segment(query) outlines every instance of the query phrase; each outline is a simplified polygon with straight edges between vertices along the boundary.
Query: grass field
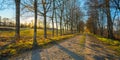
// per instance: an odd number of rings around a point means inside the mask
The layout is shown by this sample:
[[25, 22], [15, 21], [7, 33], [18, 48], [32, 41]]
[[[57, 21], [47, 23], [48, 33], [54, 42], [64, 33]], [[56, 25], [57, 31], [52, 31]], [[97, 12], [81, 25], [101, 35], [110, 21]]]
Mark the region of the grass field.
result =
[[[1, 31], [0, 29], [0, 37], [13, 37], [15, 34], [15, 30], [6, 30], [8, 31], [5, 30]], [[34, 29], [21, 29], [20, 32], [20, 36], [26, 36], [33, 37], [34, 31]], [[43, 29], [37, 29], [37, 36], [43, 35], [44, 33]], [[51, 30], [47, 30], [47, 34], [50, 35], [52, 34], [52, 31]]]
[[[6, 29], [2, 30], [4, 29], [0, 29], [0, 46], [2, 46], [14, 40], [15, 32], [15, 30], [13, 29], [8, 29], [8, 27], [6, 31]], [[20, 39], [23, 40], [32, 40], [33, 38], [34, 33], [34, 29], [21, 29], [20, 32]], [[37, 29], [37, 39], [39, 39], [43, 38], [44, 31], [43, 30], [43, 29]], [[50, 30], [47, 31], [48, 37], [51, 37], [52, 31]]]
[[[33, 40], [34, 30], [32, 29], [21, 29], [20, 32], [20, 36], [21, 36], [20, 40], [19, 40], [14, 43], [9, 44], [8, 46], [4, 47], [4, 49], [0, 50], [0, 56], [11, 56], [16, 55], [22, 52], [27, 50], [31, 50], [33, 45]], [[56, 36], [55, 34], [55, 37], [50, 36], [52, 35], [52, 31], [51, 30], [47, 30], [48, 37], [49, 38], [45, 39], [43, 37], [44, 32], [43, 29], [37, 29], [37, 42], [38, 46], [44, 46], [45, 48], [45, 45], [51, 43], [53, 41], [57, 41], [69, 38], [73, 37], [75, 34], [66, 35], [60, 36]], [[13, 40], [14, 40], [15, 30], [6, 30], [8, 31], [5, 30], [1, 30], [0, 33], [0, 47], [4, 46], [5, 45]]]

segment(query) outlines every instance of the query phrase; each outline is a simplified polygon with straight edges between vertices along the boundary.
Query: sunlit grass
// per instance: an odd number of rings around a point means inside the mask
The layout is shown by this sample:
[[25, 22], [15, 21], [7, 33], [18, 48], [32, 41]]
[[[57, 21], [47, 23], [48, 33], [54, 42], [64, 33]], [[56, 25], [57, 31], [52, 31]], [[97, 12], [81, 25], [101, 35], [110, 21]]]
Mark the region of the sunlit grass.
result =
[[83, 46], [84, 46], [85, 42], [85, 40], [86, 36], [84, 35], [82, 35], [80, 41], [80, 45]]
[[[26, 36], [33, 37], [34, 33], [34, 29], [23, 29], [25, 30], [20, 30], [20, 36]], [[15, 31], [1, 31], [0, 33], [0, 37], [14, 37], [15, 35]], [[37, 36], [40, 36], [44, 34], [44, 30], [42, 29], [37, 29]], [[47, 30], [47, 34], [50, 35], [52, 34], [52, 31], [51, 30]]]
[[15, 34], [15, 32], [13, 31], [1, 31], [0, 33], [0, 37], [13, 37]]
[[[0, 56], [10, 56], [17, 55], [22, 52], [25, 51], [31, 50], [33, 46], [33, 41], [34, 29], [21, 29], [20, 32], [20, 36], [21, 36], [20, 40], [17, 40], [16, 42], [9, 45], [4, 48], [6, 49], [0, 50]], [[76, 35], [77, 34], [72, 34], [60, 36], [61, 35], [56, 36], [56, 33], [54, 37], [52, 37], [52, 30], [47, 30], [47, 34], [48, 38], [46, 40], [43, 35], [44, 35], [44, 30], [42, 29], [37, 29], [37, 39], [36, 37], [38, 46], [42, 46], [47, 47], [45, 45], [50, 43], [54, 41], [59, 41], [64, 40], [68, 38], [70, 38]], [[0, 32], [0, 37], [10, 37], [14, 37], [15, 33], [15, 31], [2, 31], [4, 32]], [[1, 41], [2, 45], [1, 43], [0, 46], [2, 46], [6, 44], [8, 42], [6, 41], [2, 42]], [[10, 38], [6, 39], [8, 40]]]
[[[32, 49], [33, 43], [33, 39], [28, 39], [30, 40], [26, 39], [22, 39], [20, 40], [19, 40], [15, 43], [13, 43], [11, 44], [6, 47], [5, 48], [4, 50], [0, 50], [0, 55], [3, 56], [11, 56], [16, 55], [23, 51], [30, 50]], [[44, 45], [49, 43], [53, 41], [58, 41], [62, 40], [73, 37], [74, 36], [76, 35], [70, 34], [72, 35], [67, 35], [55, 37], [51, 37], [47, 39], [41, 38], [37, 38], [38, 47], [39, 46], [44, 46]]]
[[111, 45], [116, 46], [120, 45], [120, 41], [116, 40], [114, 40], [106, 38], [100, 36], [94, 35], [96, 37], [101, 41], [107, 44]]

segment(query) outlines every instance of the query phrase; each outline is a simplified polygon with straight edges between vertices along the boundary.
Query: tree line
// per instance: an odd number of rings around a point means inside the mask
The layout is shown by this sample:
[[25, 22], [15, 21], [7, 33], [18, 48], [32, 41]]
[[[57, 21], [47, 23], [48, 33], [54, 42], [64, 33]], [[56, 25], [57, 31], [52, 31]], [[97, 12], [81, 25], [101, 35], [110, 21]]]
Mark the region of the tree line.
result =
[[118, 36], [116, 37], [120, 37], [120, 0], [89, 0], [85, 3], [87, 3], [88, 9], [88, 13], [89, 17], [87, 21], [87, 24], [86, 24], [88, 28], [90, 31], [91, 32], [95, 34], [101, 35], [102, 36], [107, 37], [111, 39], [115, 39], [117, 34]]
[[[0, 16], [0, 26], [5, 27], [15, 27], [15, 23], [14, 19], [12, 19], [5, 17]], [[20, 23], [20, 28], [33, 28], [34, 26], [34, 20], [32, 19], [30, 20], [28, 21], [30, 22], [25, 21], [25, 22]], [[43, 22], [42, 21], [38, 19], [37, 26], [37, 28], [42, 29], [43, 27]], [[50, 23], [48, 23], [47, 26], [47, 28], [50, 28], [50, 25], [49, 27]]]
[[[5, 0], [1, 0], [4, 2], [10, 3], [12, 2], [10, 1], [14, 1], [11, 3], [15, 3], [14, 6], [15, 4], [15, 11], [16, 11], [15, 15], [16, 13], [15, 18], [15, 34], [16, 40], [19, 40], [20, 36], [20, 17], [26, 13], [30, 14], [29, 13], [29, 12], [33, 14], [34, 18], [34, 38], [33, 36], [34, 40], [34, 45], [36, 45], [36, 41], [38, 40], [36, 40], [37, 26], [38, 19], [41, 15], [43, 17], [43, 21], [44, 27], [43, 26], [44, 32], [44, 38], [47, 38], [47, 22], [48, 18], [50, 22], [51, 22], [52, 26], [52, 34], [53, 38], [56, 34], [57, 37], [60, 33], [60, 37], [61, 36], [64, 34], [68, 34], [68, 33], [70, 34], [79, 33], [84, 31], [84, 23], [82, 19], [83, 19], [83, 17], [84, 13], [82, 11], [78, 2], [80, 1], [76, 0], [14, 0], [9, 1]], [[5, 7], [1, 7], [1, 9], [3, 8], [5, 9], [6, 7], [5, 5]], [[6, 5], [10, 5], [8, 4], [7, 4]], [[6, 6], [8, 7], [10, 6]]]

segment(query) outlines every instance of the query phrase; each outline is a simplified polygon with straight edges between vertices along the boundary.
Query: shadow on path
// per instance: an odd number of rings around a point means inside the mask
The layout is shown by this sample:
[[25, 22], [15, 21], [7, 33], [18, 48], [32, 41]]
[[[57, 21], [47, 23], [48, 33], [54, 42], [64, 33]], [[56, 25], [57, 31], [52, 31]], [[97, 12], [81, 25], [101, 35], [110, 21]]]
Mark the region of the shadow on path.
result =
[[8, 58], [4, 58], [0, 57], [0, 60], [8, 60]]
[[73, 52], [64, 47], [59, 44], [55, 42], [55, 43], [58, 48], [62, 50], [69, 55], [76, 60], [84, 60], [84, 57], [82, 56], [80, 56]]
[[34, 38], [33, 43], [33, 47], [31, 55], [32, 53], [31, 58], [31, 60], [41, 60], [40, 54], [41, 50], [41, 48], [39, 48], [36, 38], [35, 40]]
[[[85, 59], [87, 55], [88, 58], [92, 58], [94, 60], [120, 60], [119, 57], [118, 57], [113, 54], [111, 53], [113, 53], [112, 50], [110, 50], [104, 47], [107, 46], [99, 42], [101, 41], [98, 40], [94, 37], [90, 35], [86, 35], [86, 39], [85, 48], [85, 52], [89, 52], [86, 54], [85, 55]], [[87, 60], [88, 60], [88, 59], [87, 58]]]
[[31, 60], [41, 60], [40, 53], [40, 49], [35, 49], [37, 50], [33, 50], [32, 53]]

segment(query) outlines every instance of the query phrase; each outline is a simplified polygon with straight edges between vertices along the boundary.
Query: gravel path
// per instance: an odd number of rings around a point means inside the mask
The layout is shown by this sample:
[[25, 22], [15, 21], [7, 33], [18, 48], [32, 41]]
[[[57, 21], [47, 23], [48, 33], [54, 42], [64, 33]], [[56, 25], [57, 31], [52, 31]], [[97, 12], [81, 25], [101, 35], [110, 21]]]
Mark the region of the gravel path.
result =
[[111, 50], [107, 48], [105, 44], [102, 43], [94, 37], [92, 36], [86, 35], [85, 49], [84, 52], [85, 56], [84, 54], [85, 60], [120, 60], [120, 57], [119, 57], [115, 55], [113, 55], [117, 52]]
[[20, 55], [20, 56], [9, 59], [10, 60], [84, 60], [83, 50], [83, 46], [80, 46], [79, 42], [80, 42], [81, 35], [80, 35], [78, 36], [77, 36], [73, 38], [62, 41], [64, 42], [58, 43], [54, 43], [55, 45], [49, 48], [45, 49], [38, 49], [30, 52], [26, 52], [26, 53]]
[[78, 35], [80, 36], [77, 36], [73, 38], [62, 41], [64, 42], [59, 43], [55, 42], [54, 44], [55, 45], [51, 47], [46, 49], [40, 49], [34, 50], [30, 52], [26, 52], [26, 53], [20, 55], [20, 56], [9, 59], [6, 60], [120, 60], [120, 57], [119, 57], [113, 54], [117, 53], [116, 52], [111, 50], [107, 48], [106, 49], [106, 45], [102, 43], [98, 40], [92, 36], [88, 35], [86, 35], [85, 43], [83, 47], [82, 45], [81, 47], [80, 42], [82, 35]]

